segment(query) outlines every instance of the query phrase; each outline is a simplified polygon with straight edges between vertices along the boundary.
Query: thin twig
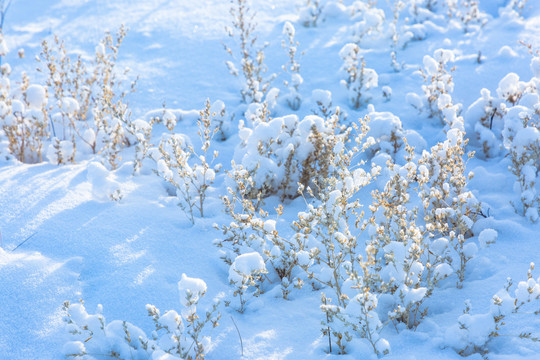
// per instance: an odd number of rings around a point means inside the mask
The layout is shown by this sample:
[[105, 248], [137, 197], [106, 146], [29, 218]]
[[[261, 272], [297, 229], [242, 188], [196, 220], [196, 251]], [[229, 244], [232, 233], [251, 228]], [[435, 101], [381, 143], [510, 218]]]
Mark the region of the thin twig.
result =
[[38, 233], [36, 232], [34, 233], [28, 237], [22, 242], [13, 249], [12, 252], [14, 252], [16, 250], [22, 245], [30, 239], [35, 235]]
[[235, 327], [239, 336], [241, 347], [241, 355], [244, 356], [244, 354], [243, 343], [242, 338], [236, 323], [233, 317], [231, 315], [231, 320], [232, 320]]

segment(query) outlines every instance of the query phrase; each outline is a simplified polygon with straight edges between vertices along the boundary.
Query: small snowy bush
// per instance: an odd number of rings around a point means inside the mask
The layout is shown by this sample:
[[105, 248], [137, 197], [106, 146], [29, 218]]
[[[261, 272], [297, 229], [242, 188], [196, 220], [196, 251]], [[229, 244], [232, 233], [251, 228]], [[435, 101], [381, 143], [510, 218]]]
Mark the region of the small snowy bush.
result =
[[248, 294], [249, 287], [255, 287], [256, 289], [252, 296], [256, 297], [261, 293], [261, 289], [259, 287], [260, 281], [260, 277], [267, 273], [265, 263], [261, 255], [257, 252], [253, 252], [240, 255], [236, 257], [229, 270], [229, 282], [235, 289], [233, 296], [239, 296], [240, 302], [240, 308], [237, 310], [241, 313], [244, 312]]
[[320, 0], [305, 0], [305, 4], [300, 8], [299, 15], [299, 21], [303, 26], [308, 27], [317, 27], [324, 19], [322, 15], [324, 6], [322, 5]]
[[312, 101], [317, 105], [317, 109], [311, 109], [314, 114], [327, 119], [334, 114], [339, 113], [339, 107], [332, 107], [332, 94], [329, 90], [315, 89], [312, 92]]
[[286, 96], [287, 103], [292, 110], [298, 110], [302, 102], [302, 98], [299, 92], [299, 86], [303, 83], [303, 79], [300, 73], [300, 65], [296, 58], [299, 43], [295, 39], [295, 28], [290, 22], [286, 22], [283, 27], [283, 31], [282, 32], [286, 39], [282, 41], [282, 47], [286, 49], [289, 57], [289, 62], [282, 67], [284, 71], [290, 73], [290, 81], [284, 81], [284, 85], [290, 90]]
[[464, 32], [477, 31], [487, 23], [488, 16], [479, 9], [479, 1], [475, 0], [446, 0], [445, 4], [448, 10], [447, 13], [449, 19], [456, 20], [460, 27], [462, 27]]
[[389, 167], [394, 174], [384, 187], [383, 191], [376, 190], [372, 193], [373, 203], [370, 207], [372, 214], [370, 221], [372, 225], [371, 238], [367, 246], [367, 251], [373, 259], [373, 263], [368, 271], [376, 275], [368, 285], [376, 293], [386, 294], [387, 307], [391, 309], [388, 316], [391, 321], [404, 322], [408, 328], [416, 328], [425, 313], [421, 306], [424, 300], [430, 296], [439, 280], [449, 275], [448, 271], [441, 273], [436, 256], [430, 256], [429, 241], [417, 223], [417, 209], [408, 209], [410, 198], [410, 186], [414, 183], [417, 172], [417, 166], [412, 161], [413, 149], [409, 148], [409, 162], [401, 168], [389, 163]]
[[298, 197], [298, 183], [308, 187], [313, 181], [326, 177], [332, 170], [335, 148], [341, 146], [348, 133], [339, 128], [338, 115], [334, 115], [326, 119], [313, 115], [309, 115], [300, 120], [295, 114], [256, 122], [252, 130], [241, 123], [239, 134], [242, 142], [235, 150], [234, 158], [237, 164], [232, 168], [233, 173], [244, 174], [252, 180], [241, 190], [250, 198], [264, 197], [274, 194], [280, 195], [282, 199]]
[[[422, 202], [426, 230], [430, 237], [442, 237], [446, 239], [454, 250], [457, 257], [453, 261], [452, 265], [458, 277], [457, 286], [461, 287], [464, 279], [466, 264], [475, 255], [477, 248], [473, 242], [467, 242], [478, 213], [479, 203], [471, 192], [467, 190], [468, 180], [472, 178], [473, 173], [466, 173], [465, 148], [467, 142], [462, 131], [458, 129], [452, 129], [447, 132], [447, 140], [432, 147], [430, 152], [425, 151], [418, 163], [418, 170], [419, 196]], [[467, 157], [473, 157], [472, 152]]]
[[501, 150], [505, 150], [511, 162], [509, 168], [516, 178], [514, 189], [519, 195], [520, 204], [513, 202], [515, 210], [533, 222], [538, 221], [540, 209], [540, 201], [537, 190], [537, 175], [540, 168], [540, 108], [540, 56], [536, 53], [531, 62], [531, 69], [534, 76], [527, 82], [521, 81], [516, 73], [509, 73], [500, 81], [496, 92], [497, 96], [492, 96], [490, 90], [482, 89], [480, 98], [469, 107], [466, 114], [466, 125], [469, 132], [475, 134], [471, 141], [475, 146], [481, 148], [485, 157], [493, 157], [499, 155]]
[[423, 61], [423, 68], [420, 69], [420, 73], [424, 80], [424, 84], [422, 87], [424, 94], [423, 99], [413, 93], [407, 94], [407, 101], [421, 112], [425, 102], [427, 102], [429, 116], [438, 118], [444, 123], [449, 123], [449, 120], [445, 121], [445, 115], [443, 111], [446, 107], [458, 113], [459, 108], [452, 104], [451, 93], [453, 92], [454, 84], [451, 72], [454, 69], [447, 70], [447, 64], [454, 61], [454, 55], [452, 51], [443, 49], [439, 49], [434, 52], [433, 57], [428, 55], [424, 56]]
[[361, 168], [350, 170], [349, 166], [353, 157], [366, 150], [369, 145], [363, 141], [368, 131], [367, 120], [360, 120], [359, 133], [355, 139], [355, 144], [352, 150], [342, 149], [336, 153], [337, 163], [336, 171], [327, 178], [317, 182], [318, 201], [314, 204], [308, 204], [307, 210], [298, 214], [298, 219], [293, 225], [297, 233], [296, 238], [300, 247], [297, 251], [298, 263], [312, 281], [315, 288], [323, 286], [327, 287], [327, 293], [323, 293], [321, 309], [324, 315], [322, 334], [328, 338], [330, 352], [334, 343], [338, 347], [337, 353], [347, 353], [347, 344], [352, 340], [352, 334], [356, 333], [371, 344], [376, 354], [389, 353], [387, 342], [378, 335], [382, 327], [375, 309], [377, 304], [376, 297], [369, 288], [373, 274], [366, 271], [373, 259], [369, 254], [367, 259], [363, 260], [358, 246], [356, 230], [363, 226], [361, 204], [353, 198], [363, 187], [367, 186], [381, 169], [376, 166], [367, 172]]
[[531, 263], [527, 275], [527, 280], [519, 282], [516, 289], [511, 294], [512, 281], [509, 277], [506, 286], [494, 295], [491, 301], [490, 312], [472, 315], [470, 301], [466, 302], [464, 313], [458, 319], [458, 324], [453, 326], [446, 331], [445, 338], [446, 344], [455, 349], [462, 357], [477, 353], [486, 356], [490, 350], [489, 344], [499, 337], [511, 337], [529, 340], [535, 342], [540, 342], [539, 334], [533, 334], [531, 327], [526, 327], [518, 333], [507, 333], [506, 325], [510, 324], [517, 314], [539, 315], [538, 307], [540, 304], [540, 278], [534, 279], [532, 273], [535, 263]]
[[242, 81], [242, 87], [241, 91], [242, 98], [245, 103], [262, 102], [270, 84], [275, 75], [271, 76], [267, 79], [262, 78], [267, 70], [264, 61], [264, 49], [266, 46], [259, 47], [257, 44], [257, 37], [255, 33], [256, 27], [254, 20], [255, 15], [250, 9], [248, 5], [248, 0], [233, 0], [231, 3], [230, 13], [232, 17], [232, 27], [227, 27], [227, 32], [230, 37], [236, 39], [239, 59], [236, 58], [233, 51], [229, 46], [225, 45], [225, 49], [233, 58], [238, 64], [228, 61], [225, 62], [231, 74], [237, 77], [241, 75], [236, 66], [239, 65], [241, 69]]
[[[48, 157], [51, 162], [58, 164], [75, 160], [75, 150], [100, 154], [113, 170], [119, 165], [121, 149], [130, 143], [126, 128], [132, 127], [131, 115], [125, 99], [128, 93], [134, 91], [135, 82], [126, 90], [121, 90], [122, 84], [121, 78], [128, 72], [120, 75], [115, 67], [119, 49], [126, 35], [126, 29], [122, 26], [114, 37], [108, 32], [96, 47], [94, 58], [89, 62], [81, 56], [73, 57], [69, 55], [62, 41], [55, 36], [51, 45], [46, 41], [42, 41], [42, 50], [38, 60], [42, 65], [38, 70], [47, 74], [46, 83], [50, 99], [48, 111], [51, 115], [52, 144], [49, 148]], [[67, 141], [72, 143], [73, 154], [68, 158], [62, 149], [67, 149]]]
[[364, 38], [369, 37], [373, 37], [380, 34], [383, 24], [385, 21], [385, 16], [384, 11], [372, 5], [372, 3], [364, 1], [355, 1], [351, 6], [350, 11], [352, 15], [351, 20], [355, 21], [352, 27], [352, 42], [361, 47]]
[[[197, 123], [199, 128], [198, 133], [202, 145], [199, 152], [187, 141], [185, 136], [179, 134], [165, 135], [162, 139], [158, 149], [153, 149], [153, 158], [157, 163], [156, 174], [171, 184], [176, 188], [179, 205], [186, 214], [192, 223], [194, 223], [195, 212], [198, 211], [201, 217], [204, 217], [204, 204], [209, 187], [213, 184], [216, 174], [221, 168], [221, 164], [213, 165], [218, 155], [217, 151], [209, 154], [210, 144], [218, 129], [212, 126], [212, 115], [210, 111], [211, 107], [209, 100], [207, 100], [205, 109], [200, 112], [200, 117]], [[196, 164], [190, 164], [192, 156], [197, 159]]]
[[360, 108], [363, 104], [369, 100], [369, 90], [378, 87], [378, 76], [374, 69], [366, 68], [364, 59], [360, 54], [360, 49], [358, 45], [351, 43], [347, 44], [340, 50], [339, 55], [342, 58], [343, 62], [342, 70], [347, 74], [347, 78], [341, 81], [348, 91], [348, 99], [351, 106], [355, 109]]
[[[247, 198], [240, 187], [240, 192], [228, 187], [229, 194], [222, 198], [227, 215], [231, 218], [230, 223], [215, 227], [222, 231], [224, 238], [216, 240], [214, 243], [220, 250], [222, 260], [230, 266], [230, 271], [234, 272], [232, 263], [242, 255], [249, 254], [252, 259], [258, 254], [264, 262], [264, 266], [260, 266], [259, 270], [264, 268], [264, 277], [257, 274], [249, 279], [250, 273], [243, 272], [247, 276], [241, 278], [249, 281], [260, 292], [265, 291], [263, 284], [266, 280], [269, 284], [281, 283], [283, 297], [287, 298], [290, 291], [289, 286], [292, 281], [297, 287], [297, 268], [298, 262], [296, 256], [298, 246], [295, 240], [283, 237], [277, 227], [277, 220], [269, 217], [268, 212], [258, 208], [260, 199]], [[237, 275], [232, 274], [233, 285], [239, 290], [243, 291], [245, 286]], [[278, 216], [282, 215], [283, 207], [279, 206], [276, 210]], [[244, 178], [236, 180], [238, 185], [249, 179]]]
[[202, 280], [188, 277], [183, 274], [178, 286], [180, 293], [180, 301], [183, 306], [181, 314], [173, 310], [168, 311], [163, 314], [153, 305], [147, 305], [146, 308], [155, 325], [155, 329], [149, 337], [138, 327], [128, 322], [117, 320], [107, 323], [102, 313], [104, 309], [99, 304], [95, 315], [89, 314], [82, 303], [71, 304], [65, 301], [63, 308], [65, 314], [63, 319], [66, 324], [66, 329], [72, 339], [64, 344], [63, 351], [64, 355], [69, 358], [80, 358], [88, 360], [99, 359], [104, 357], [127, 360], [138, 359], [152, 359], [185, 360], [204, 359], [212, 340], [208, 335], [208, 325], [218, 326], [220, 315], [217, 311], [218, 303], [214, 304], [213, 308], [201, 317], [197, 309], [197, 305], [206, 292], [206, 284]]
[[370, 156], [375, 156], [379, 154], [387, 154], [396, 159], [402, 159], [407, 155], [406, 148], [406, 143], [408, 143], [420, 152], [425, 148], [426, 144], [425, 140], [414, 130], [407, 130], [403, 128], [402, 123], [399, 117], [389, 112], [377, 112], [371, 104], [368, 107], [368, 115], [370, 119], [370, 129], [367, 136], [373, 138], [373, 143], [368, 151]]
[[[12, 89], [9, 77], [11, 70], [9, 64], [3, 64], [0, 69], [1, 73], [0, 94], [0, 122], [3, 132], [7, 138], [9, 143], [8, 148], [10, 153], [21, 162], [34, 163], [42, 161], [45, 143], [49, 137], [48, 124], [47, 99], [47, 90], [43, 86], [35, 84], [30, 84], [28, 78], [24, 73], [20, 87], [17, 89]], [[66, 157], [72, 156], [73, 150], [66, 152]]]

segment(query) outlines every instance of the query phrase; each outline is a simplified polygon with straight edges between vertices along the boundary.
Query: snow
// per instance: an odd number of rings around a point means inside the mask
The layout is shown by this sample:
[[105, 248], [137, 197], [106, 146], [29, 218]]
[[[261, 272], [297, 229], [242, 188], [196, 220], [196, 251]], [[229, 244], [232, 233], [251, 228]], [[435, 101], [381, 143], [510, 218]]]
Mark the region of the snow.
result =
[[478, 240], [481, 246], [485, 247], [495, 243], [497, 241], [498, 237], [498, 233], [495, 229], [487, 228], [482, 230], [478, 236]]
[[[494, 316], [505, 315], [502, 335], [530, 331], [538, 337], [538, 317], [533, 316], [540, 287], [537, 269], [527, 276], [529, 262], [539, 259], [538, 155], [525, 159], [518, 178], [510, 170], [513, 155], [528, 156], [538, 145], [540, 4], [529, 0], [522, 12], [509, 1], [479, 0], [480, 10], [486, 12], [466, 26], [440, 1], [427, 10], [426, 1], [406, 0], [394, 23], [393, 2], [319, 0], [320, 9], [311, 1], [247, 1], [255, 13], [257, 45], [265, 46], [263, 82], [277, 73], [264, 97], [268, 105], [242, 103], [240, 89], [244, 86], [241, 60], [227, 55], [222, 43], [237, 51], [238, 43], [223, 30], [231, 24], [229, 1], [150, 0], [146, 1], [58, 0], [11, 1], [1, 35], [0, 121], [0, 359], [60, 359], [114, 348], [122, 358], [178, 359], [163, 350], [173, 342], [171, 335], [159, 338], [162, 350], [129, 352], [123, 327], [126, 320], [133, 340], [154, 338], [155, 324], [148, 316], [148, 303], [164, 310], [160, 322], [173, 329], [196, 311], [202, 319], [215, 300], [220, 300], [221, 324], [204, 336], [207, 360], [243, 357], [236, 325], [242, 337], [244, 359], [337, 359], [335, 352], [328, 354], [328, 338], [321, 334], [320, 292], [330, 296], [333, 290], [312, 279], [301, 267], [314, 271], [312, 275], [333, 282], [332, 270], [316, 261], [321, 233], [298, 238], [293, 226], [300, 213], [317, 207], [319, 199], [297, 196], [297, 184], [304, 175], [299, 164], [315, 155], [314, 128], [327, 139], [338, 139], [341, 129], [368, 115], [370, 149], [352, 159], [351, 172], [329, 194], [326, 210], [336, 218], [340, 213], [344, 194], [355, 186], [367, 187], [354, 195], [369, 218], [372, 191], [381, 190], [394, 172], [426, 182], [437, 178], [428, 163], [418, 164], [419, 157], [439, 142], [448, 147], [468, 140], [466, 152], [476, 152], [465, 166], [475, 174], [458, 200], [468, 202], [471, 193], [481, 206], [461, 219], [467, 230], [462, 255], [468, 260], [462, 289], [456, 287], [460, 258], [442, 261], [455, 250], [448, 234], [422, 235], [421, 261], [431, 260], [431, 268], [418, 260], [405, 269], [399, 266], [415, 248], [394, 240], [379, 249], [381, 273], [384, 280], [409, 278], [394, 294], [363, 294], [351, 278], [343, 278], [343, 294], [349, 297], [343, 312], [359, 326], [368, 319], [377, 351], [391, 359], [461, 359], [476, 347], [486, 349], [493, 359], [536, 359], [540, 345], [518, 338], [489, 337], [495, 328]], [[122, 22], [130, 28], [118, 54], [116, 68], [135, 132], [126, 137], [131, 143], [120, 150], [117, 169], [112, 169], [99, 147], [106, 141], [102, 127], [94, 127], [95, 111], [92, 105], [86, 122], [75, 119], [85, 102], [66, 88], [56, 98], [52, 87], [46, 87], [47, 69], [35, 62], [44, 39], [53, 44], [53, 33], [63, 40], [71, 60], [111, 52], [102, 39], [106, 30], [114, 34]], [[205, 176], [212, 182], [207, 191], [204, 217], [196, 216], [192, 225], [178, 205], [177, 189], [161, 178], [180, 180], [156, 149], [162, 139], [178, 138], [184, 149], [202, 147], [197, 122], [208, 98], [214, 126], [221, 125], [209, 147], [220, 154]], [[264, 205], [252, 213], [242, 209], [242, 220], [259, 217], [260, 234], [252, 241], [261, 247], [241, 246], [226, 264], [214, 241], [230, 237], [212, 226], [232, 223], [220, 199], [228, 193], [232, 158], [257, 189], [273, 187], [283, 192], [263, 198]], [[10, 153], [8, 130], [19, 131], [41, 118], [49, 134], [41, 149], [41, 159], [28, 157], [32, 163], [19, 162]], [[337, 219], [332, 237], [343, 242], [354, 239], [365, 262], [367, 242], [376, 230], [345, 232], [357, 218], [346, 219]], [[387, 318], [396, 305], [417, 304], [427, 315], [411, 330], [399, 319], [394, 326]], [[433, 106], [447, 122], [440, 123], [421, 87], [427, 86], [418, 69], [436, 77], [442, 64], [448, 73], [435, 86], [446, 93], [437, 94]], [[372, 344], [351, 329], [353, 339], [342, 358], [376, 358]], [[62, 304], [70, 300], [73, 319], [88, 325], [96, 335], [73, 339], [68, 332], [77, 326], [64, 324]], [[288, 55], [281, 42], [294, 37], [299, 73], [282, 71]], [[149, 155], [137, 175], [133, 175], [135, 152], [151, 129]], [[346, 66], [358, 66], [365, 61], [364, 83], [347, 83]], [[74, 149], [71, 134], [61, 132], [62, 119], [68, 124], [72, 119], [80, 131]], [[240, 314], [234, 292], [245, 285], [244, 295], [254, 295]], [[201, 186], [203, 170], [193, 155], [188, 162], [195, 182]], [[327, 153], [346, 154], [356, 143], [335, 141]], [[412, 199], [411, 208], [418, 207], [417, 226], [424, 231], [423, 204]], [[439, 282], [431, 294], [419, 283], [430, 275]], [[296, 253], [277, 241], [279, 237], [302, 248]], [[121, 123], [119, 116], [105, 115], [108, 126]], [[287, 106], [293, 95], [301, 100], [296, 111]], [[295, 172], [287, 175], [286, 161], [291, 153]], [[279, 271], [294, 263], [293, 272], [280, 279]], [[135, 93], [129, 93], [129, 83], [139, 75]], [[532, 314], [514, 314], [516, 303]], [[463, 314], [463, 303], [467, 298], [474, 308]], [[357, 108], [352, 101], [359, 91], [363, 96]], [[259, 289], [248, 282], [260, 274]], [[508, 276], [514, 280], [508, 292], [504, 288]], [[404, 139], [414, 150], [409, 160]], [[394, 171], [387, 168], [389, 160], [398, 163]], [[450, 207], [438, 210], [439, 216], [454, 210]], [[360, 260], [346, 258], [348, 268]], [[275, 211], [280, 203], [285, 207], [278, 217]], [[451, 178], [441, 188], [452, 190]], [[285, 189], [282, 182], [288, 175], [291, 182]], [[219, 161], [225, 171], [212, 170]], [[22, 73], [30, 78], [23, 87]], [[24, 151], [38, 149], [31, 143]], [[75, 164], [67, 161], [75, 153]]]
[[39, 110], [47, 104], [46, 90], [43, 86], [34, 84], [27, 87], [25, 95], [25, 99], [31, 109], [35, 109]]
[[201, 295], [205, 293], [207, 289], [207, 285], [204, 281], [200, 279], [187, 277], [185, 274], [182, 274], [181, 279], [178, 284], [178, 288], [180, 295], [180, 303], [185, 306], [188, 306], [188, 300], [196, 303], [199, 299]]

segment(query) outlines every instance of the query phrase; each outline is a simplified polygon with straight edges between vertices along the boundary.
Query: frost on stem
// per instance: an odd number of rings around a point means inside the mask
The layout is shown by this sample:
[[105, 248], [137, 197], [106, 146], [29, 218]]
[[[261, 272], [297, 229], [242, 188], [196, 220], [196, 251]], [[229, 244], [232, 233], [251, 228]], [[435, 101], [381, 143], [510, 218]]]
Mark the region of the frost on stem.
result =
[[360, 49], [358, 45], [351, 43], [347, 44], [340, 50], [339, 55], [342, 58], [343, 62], [342, 70], [347, 74], [347, 78], [341, 81], [341, 82], [348, 91], [348, 97], [350, 105], [355, 109], [360, 108], [363, 104], [369, 100], [369, 90], [378, 87], [378, 76], [374, 69], [366, 68], [364, 59], [360, 54]]
[[[204, 204], [209, 187], [214, 183], [216, 173], [221, 169], [221, 164], [213, 164], [218, 155], [217, 150], [210, 154], [210, 146], [215, 134], [220, 130], [212, 125], [213, 114], [210, 112], [211, 106], [208, 99], [205, 108], [200, 113], [200, 117], [197, 123], [199, 128], [198, 133], [201, 144], [199, 152], [187, 141], [185, 136], [180, 134], [164, 135], [158, 149], [153, 149], [152, 156], [157, 164], [156, 174], [173, 185], [176, 189], [179, 200], [179, 205], [193, 224], [195, 220], [195, 211], [204, 218]], [[196, 159], [195, 163], [190, 162], [192, 157]]]
[[240, 76], [237, 65], [241, 67], [242, 81], [243, 81], [241, 90], [242, 100], [246, 103], [261, 102], [268, 89], [269, 86], [275, 75], [271, 75], [269, 79], [264, 79], [263, 77], [267, 69], [264, 63], [264, 49], [266, 45], [261, 47], [257, 44], [256, 25], [254, 19], [256, 14], [249, 9], [248, 0], [231, 0], [230, 14], [232, 17], [232, 27], [226, 27], [227, 34], [232, 38], [237, 40], [238, 55], [235, 55], [233, 50], [228, 46], [224, 44], [225, 49], [238, 64], [226, 60], [226, 64], [231, 74], [235, 76]]

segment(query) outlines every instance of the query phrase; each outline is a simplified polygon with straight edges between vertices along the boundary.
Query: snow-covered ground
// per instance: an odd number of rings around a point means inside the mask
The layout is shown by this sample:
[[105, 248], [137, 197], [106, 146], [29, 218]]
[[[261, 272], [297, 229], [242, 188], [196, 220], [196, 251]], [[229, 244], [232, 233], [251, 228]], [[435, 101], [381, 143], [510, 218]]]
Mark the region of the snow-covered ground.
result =
[[[83, 144], [75, 163], [57, 165], [50, 162], [22, 163], [7, 155], [7, 137], [0, 133], [0, 359], [59, 359], [78, 350], [64, 323], [63, 302], [83, 300], [88, 314], [95, 314], [100, 303], [107, 323], [122, 319], [141, 329], [150, 338], [155, 327], [145, 305], [154, 304], [162, 313], [173, 308], [180, 313], [185, 303], [177, 285], [184, 275], [205, 281], [207, 292], [198, 305], [199, 311], [209, 308], [219, 298], [220, 325], [208, 330], [207, 359], [359, 359], [376, 357], [371, 347], [357, 335], [347, 348], [347, 354], [328, 353], [328, 337], [320, 335], [326, 315], [321, 311], [321, 291], [330, 297], [332, 290], [318, 284], [313, 285], [299, 266], [294, 273], [307, 283], [283, 299], [280, 282], [265, 281], [261, 296], [248, 298], [244, 312], [238, 312], [239, 297], [232, 295], [241, 275], [261, 267], [255, 255], [237, 260], [235, 273], [222, 259], [214, 240], [226, 238], [216, 227], [231, 223], [220, 198], [227, 194], [232, 159], [249, 167], [247, 135], [274, 131], [269, 127], [238, 131], [239, 122], [252, 112], [242, 101], [240, 78], [231, 76], [224, 61], [239, 62], [224, 51], [224, 44], [237, 53], [237, 42], [224, 31], [233, 24], [229, 10], [237, 1], [221, 0], [12, 0], [2, 30], [9, 52], [1, 61], [11, 65], [11, 86], [13, 90], [25, 70], [32, 84], [45, 84], [46, 74], [35, 71], [44, 38], [51, 42], [53, 34], [64, 40], [69, 53], [90, 58], [106, 30], [115, 33], [122, 23], [129, 28], [116, 64], [119, 69], [129, 68], [124, 84], [138, 76], [137, 91], [127, 96], [133, 119], [147, 120], [167, 107], [178, 121], [172, 132], [187, 135], [198, 150], [197, 115], [209, 98], [211, 104], [220, 99], [226, 106], [227, 139], [210, 144], [223, 167], [208, 191], [204, 217], [196, 216], [193, 224], [181, 209], [171, 186], [153, 172], [156, 163], [146, 159], [138, 175], [133, 175], [134, 146], [123, 148], [119, 167], [113, 171], [102, 166], [103, 157], [85, 152]], [[499, 336], [487, 341], [493, 319], [493, 296], [503, 289], [509, 276], [515, 282], [509, 293], [517, 302], [527, 297], [513, 292], [520, 281], [526, 280], [530, 262], [540, 263], [538, 151], [524, 170], [528, 191], [515, 185], [510, 152], [524, 153], [523, 143], [539, 149], [540, 79], [540, 5], [539, 1], [479, 0], [481, 13], [466, 26], [455, 11], [450, 19], [448, 5], [456, 2], [458, 10], [473, 2], [406, 0], [397, 20], [396, 68], [391, 65], [393, 7], [398, 1], [320, 1], [322, 12], [315, 26], [305, 27], [308, 0], [253, 0], [247, 3], [255, 14], [257, 44], [269, 43], [264, 52], [268, 73], [278, 74], [270, 86], [281, 90], [276, 102], [267, 97], [271, 119], [296, 114], [300, 120], [318, 110], [317, 101], [328, 101], [328, 94], [315, 89], [330, 90], [333, 107], [340, 106], [345, 126], [369, 113], [373, 121], [372, 133], [381, 151], [364, 156], [384, 166], [384, 148], [394, 124], [416, 149], [416, 158], [457, 131], [466, 130], [470, 141], [466, 151], [477, 151], [465, 166], [475, 174], [466, 186], [481, 204], [482, 213], [467, 233], [467, 243], [476, 245], [478, 252], [468, 263], [462, 288], [456, 288], [456, 273], [442, 280], [421, 306], [426, 315], [414, 329], [390, 320], [381, 305], [377, 311], [385, 327], [379, 333], [391, 346], [387, 359], [460, 359], [458, 351], [470, 343], [488, 351], [491, 359], [539, 359], [540, 343], [510, 335], [540, 336], [539, 300], [523, 306], [525, 313], [508, 314]], [[430, 61], [438, 61], [437, 49], [450, 49], [446, 70], [453, 75], [450, 105], [459, 104], [452, 123], [452, 111], [442, 112], [447, 124], [429, 115], [419, 68], [430, 76]], [[377, 86], [363, 88], [365, 102], [356, 110], [349, 101], [350, 92], [340, 81], [348, 77], [343, 68], [344, 45], [357, 41], [366, 67], [378, 74]], [[302, 82], [297, 89], [302, 104], [296, 111], [287, 106], [285, 81], [292, 77], [280, 67], [289, 60], [282, 46], [283, 28], [287, 21], [294, 25]], [[282, 236], [293, 236], [292, 222], [308, 207], [302, 197], [284, 201], [284, 213], [276, 222]], [[504, 112], [505, 93], [514, 91], [524, 98], [505, 107], [531, 116], [526, 130], [520, 136], [509, 114], [491, 116], [495, 110]], [[93, 334], [81, 340], [88, 349], [113, 349], [123, 358], [144, 358], [145, 352], [135, 354], [106, 342], [114, 340]], [[484, 87], [499, 105], [489, 112], [494, 127], [476, 126], [488, 105], [479, 100]], [[372, 201], [369, 191], [382, 188], [390, 173], [383, 169], [380, 178], [356, 195], [367, 207]], [[532, 298], [540, 296], [539, 272], [534, 272], [528, 284]], [[150, 142], [156, 146], [168, 129], [157, 123]], [[279, 196], [268, 197], [263, 208], [272, 213], [280, 201]], [[523, 217], [514, 210], [522, 208], [519, 196], [525, 196], [532, 207]], [[398, 165], [404, 165], [404, 146], [392, 156]], [[184, 280], [194, 293], [203, 288], [202, 282]], [[462, 317], [466, 299], [472, 306], [470, 320]], [[458, 318], [469, 326], [469, 338], [459, 329]], [[522, 81], [499, 82], [511, 72]], [[116, 189], [123, 196], [116, 202], [109, 198]], [[367, 232], [358, 232], [358, 242], [368, 241]], [[513, 10], [512, 3], [525, 4], [521, 13]], [[89, 356], [110, 359], [110, 355], [89, 352]], [[353, 32], [369, 29], [360, 40]], [[25, 57], [18, 59], [18, 49], [24, 49]], [[301, 123], [295, 136], [303, 137]], [[247, 119], [246, 128], [258, 126]], [[481, 359], [477, 351], [469, 358]], [[55, 104], [49, 89], [49, 104]], [[485, 240], [497, 240], [486, 247]], [[471, 344], [464, 353], [474, 352]], [[413, 106], [422, 103], [422, 112]], [[283, 175], [283, 164], [276, 172]]]

